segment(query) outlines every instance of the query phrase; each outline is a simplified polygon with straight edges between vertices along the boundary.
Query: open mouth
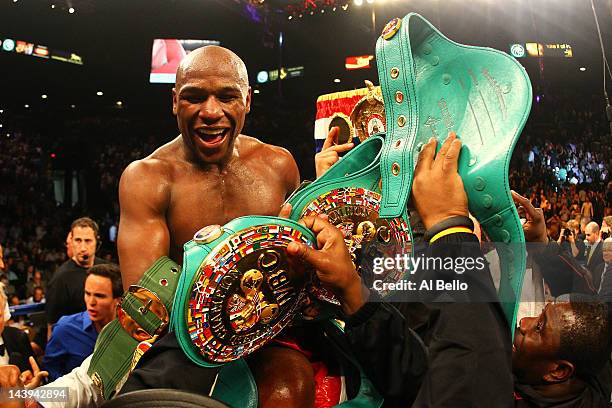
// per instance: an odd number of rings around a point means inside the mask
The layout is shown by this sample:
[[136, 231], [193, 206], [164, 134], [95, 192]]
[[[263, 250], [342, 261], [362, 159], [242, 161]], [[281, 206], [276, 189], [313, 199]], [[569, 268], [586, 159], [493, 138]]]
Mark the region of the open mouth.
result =
[[209, 148], [214, 147], [222, 143], [229, 130], [230, 129], [224, 128], [211, 128], [203, 129], [205, 128], [196, 129], [196, 133], [205, 146]]

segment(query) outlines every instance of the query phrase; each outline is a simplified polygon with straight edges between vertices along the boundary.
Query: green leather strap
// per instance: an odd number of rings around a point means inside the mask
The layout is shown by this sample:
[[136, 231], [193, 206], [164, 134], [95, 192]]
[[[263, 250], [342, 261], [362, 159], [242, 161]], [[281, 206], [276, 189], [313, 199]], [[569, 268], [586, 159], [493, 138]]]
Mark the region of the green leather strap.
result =
[[381, 156], [382, 198], [380, 216], [384, 218], [399, 217], [405, 210], [406, 204], [411, 191], [414, 163], [413, 150], [414, 138], [419, 126], [415, 65], [413, 59], [410, 38], [408, 34], [408, 24], [402, 24], [399, 31], [392, 41], [379, 39], [377, 46], [377, 61], [380, 84], [385, 104], [386, 131], [385, 142]]
[[[134, 354], [139, 342], [130, 336], [122, 327], [118, 319], [113, 319], [99, 334], [88, 371], [88, 375], [99, 389], [105, 399], [111, 399], [130, 371]], [[157, 295], [167, 308], [168, 313], [171, 313], [174, 294], [180, 275], [180, 267], [168, 257], [161, 257], [146, 271], [138, 282], [138, 286], [146, 288]], [[123, 310], [138, 323], [146, 331], [151, 334], [155, 333], [162, 323], [155, 313], [149, 312], [141, 313], [139, 308], [143, 306], [142, 302], [134, 297], [131, 292], [126, 292], [122, 304]]]
[[433, 136], [442, 144], [449, 131], [454, 131], [463, 144], [458, 167], [468, 198], [470, 212], [476, 217], [500, 253], [502, 278], [498, 294], [504, 305], [508, 322], [514, 328], [526, 261], [523, 231], [511, 195], [508, 179], [509, 163], [513, 149], [530, 112], [532, 91], [529, 79], [525, 71], [515, 59], [500, 51], [482, 47], [468, 46], [451, 41], [418, 14], [412, 13], [387, 25], [383, 34], [377, 43], [377, 62], [386, 115], [387, 133], [381, 159], [381, 174], [384, 180], [380, 216], [393, 216], [400, 214], [411, 190], [412, 174], [421, 147]]
[[164, 322], [154, 313], [150, 312], [149, 310], [143, 309], [143, 303], [131, 293], [128, 292], [124, 297], [121, 304], [124, 311], [126, 311], [145, 331], [151, 335], [154, 335]]
[[258, 404], [258, 390], [250, 369], [244, 359], [239, 359], [225, 365], [220, 368], [213, 392], [212, 397], [223, 402], [232, 408], [257, 408]]

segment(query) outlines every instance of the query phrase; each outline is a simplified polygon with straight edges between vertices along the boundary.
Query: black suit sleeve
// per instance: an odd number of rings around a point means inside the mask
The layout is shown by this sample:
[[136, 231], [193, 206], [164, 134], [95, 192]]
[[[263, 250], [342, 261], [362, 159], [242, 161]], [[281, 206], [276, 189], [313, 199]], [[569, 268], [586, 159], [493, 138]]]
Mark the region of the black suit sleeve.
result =
[[[497, 299], [487, 264], [482, 270], [467, 270], [462, 273], [463, 281], [469, 283], [470, 290], [449, 294], [434, 291], [430, 300], [453, 299], [452, 303], [430, 302], [426, 307], [421, 303], [375, 303], [376, 296], [347, 321], [346, 333], [353, 352], [368, 376], [385, 399], [385, 407], [477, 406], [488, 407], [503, 407], [512, 405], [513, 385], [511, 370], [511, 338], [507, 323], [498, 301], [486, 302], [481, 299]], [[483, 257], [478, 241], [473, 234], [458, 233], [444, 237], [424, 249], [428, 257], [474, 258]], [[427, 271], [410, 277], [417, 281], [435, 279], [450, 281], [457, 277], [455, 271]], [[426, 352], [422, 349], [424, 341]]]
[[554, 297], [569, 293], [576, 293], [593, 294], [597, 291], [593, 284], [592, 277], [589, 271], [578, 263], [575, 258], [566, 253], [557, 242], [550, 241], [542, 251], [534, 255], [534, 259], [540, 268], [545, 281], [548, 285]]
[[30, 356], [34, 355], [29, 339], [26, 333], [14, 327], [5, 327], [2, 337], [5, 343], [9, 357], [9, 363], [18, 366], [21, 371], [31, 370], [31, 368], [28, 360]]
[[377, 293], [371, 290], [370, 301], [356, 313], [346, 320], [346, 336], [354, 354], [368, 377], [387, 402], [392, 401], [409, 401], [415, 398], [418, 387], [427, 368], [427, 350], [422, 340], [409, 326], [405, 318], [393, 305], [382, 302]]

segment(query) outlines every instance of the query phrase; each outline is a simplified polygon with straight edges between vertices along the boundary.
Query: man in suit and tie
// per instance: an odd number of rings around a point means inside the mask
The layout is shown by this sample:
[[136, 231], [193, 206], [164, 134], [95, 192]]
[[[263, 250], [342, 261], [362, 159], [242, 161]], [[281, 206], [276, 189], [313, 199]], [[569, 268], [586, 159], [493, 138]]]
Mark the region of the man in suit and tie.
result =
[[591, 222], [585, 227], [586, 240], [588, 245], [585, 258], [586, 264], [586, 268], [591, 272], [595, 288], [598, 288], [601, 282], [601, 274], [596, 273], [599, 265], [603, 264], [603, 260], [602, 249], [603, 245], [600, 236], [600, 226], [595, 222]]
[[601, 277], [598, 291], [600, 299], [608, 303], [612, 303], [612, 237], [604, 240], [602, 245], [604, 262], [597, 267], [594, 271], [594, 273]]

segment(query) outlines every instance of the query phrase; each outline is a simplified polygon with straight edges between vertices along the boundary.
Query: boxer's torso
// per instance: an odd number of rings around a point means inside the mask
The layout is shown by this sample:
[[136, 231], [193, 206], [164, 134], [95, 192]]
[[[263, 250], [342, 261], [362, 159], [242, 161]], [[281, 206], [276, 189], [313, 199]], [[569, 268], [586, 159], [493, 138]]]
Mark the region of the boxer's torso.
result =
[[151, 155], [150, 159], [160, 162], [161, 172], [160, 188], [166, 189], [167, 198], [165, 212], [167, 225], [171, 239], [170, 246], [170, 257], [178, 263], [182, 262], [183, 245], [193, 237], [194, 233], [205, 226], [215, 224], [222, 225], [237, 217], [248, 215], [277, 215], [283, 202], [296, 186], [287, 171], [287, 159], [292, 160], [287, 152], [280, 148], [265, 144], [255, 139], [240, 135], [236, 142], [234, 155], [227, 165], [222, 168], [215, 166], [202, 167], [181, 158], [181, 154], [175, 150], [181, 149], [178, 139], [159, 149]]

